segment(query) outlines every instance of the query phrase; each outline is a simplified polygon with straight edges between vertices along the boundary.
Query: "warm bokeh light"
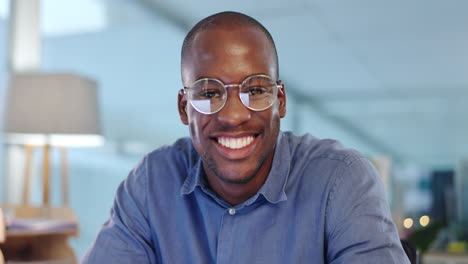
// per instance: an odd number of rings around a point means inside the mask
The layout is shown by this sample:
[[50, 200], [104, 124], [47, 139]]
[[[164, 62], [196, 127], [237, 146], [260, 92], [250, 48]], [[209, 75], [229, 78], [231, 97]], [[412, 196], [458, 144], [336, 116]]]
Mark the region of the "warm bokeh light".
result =
[[430, 222], [430, 217], [426, 215], [422, 216], [419, 220], [419, 222], [422, 227], [426, 227]]
[[403, 225], [406, 229], [410, 229], [413, 225], [414, 223], [413, 219], [409, 218], [407, 218], [403, 221]]

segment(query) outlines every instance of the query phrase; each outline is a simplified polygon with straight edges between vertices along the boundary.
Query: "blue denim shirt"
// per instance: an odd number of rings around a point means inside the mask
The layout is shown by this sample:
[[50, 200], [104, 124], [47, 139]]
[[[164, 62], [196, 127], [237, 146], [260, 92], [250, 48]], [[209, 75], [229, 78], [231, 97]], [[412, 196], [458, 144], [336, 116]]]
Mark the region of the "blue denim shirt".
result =
[[353, 150], [346, 149], [334, 140], [319, 140], [310, 135], [299, 137], [287, 133], [280, 133], [271, 170], [265, 183], [257, 193], [242, 204], [231, 206], [217, 196], [206, 184], [201, 159], [188, 138], [178, 140], [174, 145], [160, 148], [148, 154], [131, 172], [127, 179], [119, 186], [109, 220], [103, 226], [91, 248], [83, 259], [82, 263], [220, 263], [289, 263], [372, 264], [409, 263], [400, 243], [385, 197], [384, 189], [377, 173], [369, 161]]

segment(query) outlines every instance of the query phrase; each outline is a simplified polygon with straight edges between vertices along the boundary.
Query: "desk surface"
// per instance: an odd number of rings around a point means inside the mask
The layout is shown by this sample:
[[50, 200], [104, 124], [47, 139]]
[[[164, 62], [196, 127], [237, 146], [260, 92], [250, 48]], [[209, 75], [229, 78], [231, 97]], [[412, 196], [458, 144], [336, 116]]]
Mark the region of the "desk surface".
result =
[[74, 225], [68, 226], [54, 225], [58, 222], [53, 222], [55, 224], [49, 225], [34, 225], [34, 219], [31, 226], [25, 225], [16, 228], [6, 229], [4, 222], [0, 223], [0, 232], [3, 232], [3, 240], [0, 240], [0, 250], [3, 255], [0, 259], [0, 264], [4, 264], [4, 260], [25, 262], [32, 261], [41, 261], [45, 263], [67, 263], [77, 264], [77, 257], [68, 243], [69, 236], [78, 236], [78, 225], [73, 211], [69, 208], [46, 208], [18, 207], [10, 206], [5, 208], [15, 211], [15, 217], [20, 218], [24, 217], [25, 219], [34, 218], [40, 219], [45, 214], [50, 217], [50, 220], [59, 220], [59, 222], [71, 223]]
[[7, 238], [10, 239], [16, 237], [26, 237], [47, 236], [57, 235], [72, 236], [76, 236], [78, 232], [77, 228], [70, 228], [68, 229], [59, 230], [47, 231], [39, 231], [19, 230], [7, 230], [6, 235]]

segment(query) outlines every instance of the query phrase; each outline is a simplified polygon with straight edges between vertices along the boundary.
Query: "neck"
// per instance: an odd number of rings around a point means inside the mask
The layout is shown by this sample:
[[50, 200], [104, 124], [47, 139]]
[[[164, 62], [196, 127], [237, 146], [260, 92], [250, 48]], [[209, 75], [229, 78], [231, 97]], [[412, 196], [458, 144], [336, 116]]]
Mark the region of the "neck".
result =
[[207, 180], [210, 187], [217, 195], [219, 197], [228, 203], [233, 206], [240, 204], [244, 202], [257, 193], [262, 186], [266, 180], [270, 171], [273, 159], [273, 155], [264, 161], [266, 166], [262, 166], [255, 174], [250, 177], [248, 181], [239, 183], [228, 182], [221, 177], [217, 175], [211, 170], [205, 166], [204, 167]]
[[262, 177], [255, 177], [248, 183], [228, 183], [218, 179], [211, 179], [207, 176], [209, 185], [214, 192], [221, 198], [232, 206], [240, 204], [244, 202], [257, 193], [263, 184], [266, 179], [266, 175]]

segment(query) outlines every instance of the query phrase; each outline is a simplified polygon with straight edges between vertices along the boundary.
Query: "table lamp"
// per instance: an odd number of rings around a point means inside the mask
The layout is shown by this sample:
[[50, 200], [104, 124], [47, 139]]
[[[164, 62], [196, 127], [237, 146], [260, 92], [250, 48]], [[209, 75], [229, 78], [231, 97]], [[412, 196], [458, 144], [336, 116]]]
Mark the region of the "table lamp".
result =
[[7, 96], [6, 108], [5, 133], [6, 143], [24, 145], [26, 152], [25, 181], [23, 189], [23, 201], [28, 200], [29, 186], [29, 171], [32, 163], [33, 149], [39, 146], [43, 148], [43, 166], [42, 183], [43, 193], [42, 202], [45, 207], [50, 205], [49, 196], [50, 154], [51, 148], [57, 148], [61, 150], [62, 170], [62, 198], [67, 205], [68, 201], [66, 154], [66, 147], [95, 146], [102, 144], [103, 139], [100, 135], [99, 114], [96, 83], [89, 79], [70, 73], [23, 73], [12, 75]]

